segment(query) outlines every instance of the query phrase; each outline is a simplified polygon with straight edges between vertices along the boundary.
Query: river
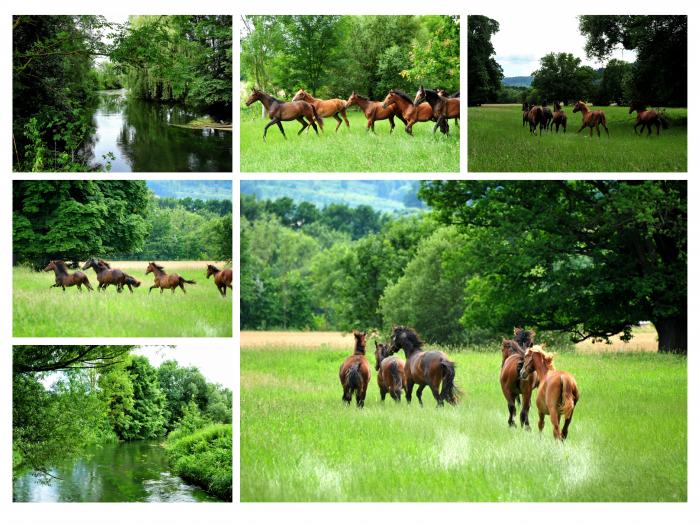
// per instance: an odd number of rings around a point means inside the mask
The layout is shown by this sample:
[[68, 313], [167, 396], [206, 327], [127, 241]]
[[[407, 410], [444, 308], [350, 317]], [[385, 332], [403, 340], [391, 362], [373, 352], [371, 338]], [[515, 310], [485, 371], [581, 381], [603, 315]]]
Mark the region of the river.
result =
[[186, 124], [205, 115], [184, 107], [140, 100], [128, 97], [126, 90], [99, 91], [99, 102], [92, 121], [97, 130], [87, 148], [90, 165], [106, 165], [103, 155], [112, 154], [116, 157], [111, 162], [111, 172], [232, 172], [232, 135], [230, 131], [214, 130], [210, 128], [196, 130], [177, 127], [171, 124]]
[[13, 481], [13, 501], [32, 502], [191, 502], [218, 500], [197, 487], [189, 484], [170, 472], [165, 451], [159, 442], [152, 441], [137, 441], [109, 444], [91, 449], [85, 457], [65, 461], [50, 470], [50, 474], [60, 479], [49, 478], [48, 484], [30, 472], [24, 473]]

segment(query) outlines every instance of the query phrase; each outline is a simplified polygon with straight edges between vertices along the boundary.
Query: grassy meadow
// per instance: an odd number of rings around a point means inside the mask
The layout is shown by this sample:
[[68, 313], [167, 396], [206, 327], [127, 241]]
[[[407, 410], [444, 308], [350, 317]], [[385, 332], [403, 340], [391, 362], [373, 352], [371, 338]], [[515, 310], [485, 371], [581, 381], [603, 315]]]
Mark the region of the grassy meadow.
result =
[[50, 288], [55, 279], [53, 272], [36, 272], [26, 267], [13, 267], [13, 336], [18, 337], [230, 337], [232, 333], [231, 293], [222, 299], [212, 279], [206, 279], [206, 262], [161, 262], [167, 273], [177, 273], [189, 280], [196, 280], [196, 285], [185, 284], [186, 294], [178, 289], [174, 294], [167, 290], [160, 294], [159, 290], [147, 291], [153, 283], [153, 274], [145, 275], [146, 262], [112, 262], [112, 267], [124, 270], [143, 283], [131, 294], [126, 287], [120, 295], [114, 286], [109, 286], [106, 292], [97, 292], [97, 281], [94, 270], [85, 271], [95, 291], [90, 293], [84, 289], [82, 293], [75, 287], [66, 288], [65, 293], [59, 288]]
[[380, 403], [373, 356], [369, 357], [373, 373], [364, 411], [342, 405], [338, 368], [352, 348], [309, 344], [310, 348], [280, 345], [246, 347], [244, 336], [241, 352], [241, 501], [687, 501], [687, 362], [685, 358], [648, 352], [563, 352], [555, 358], [556, 367], [575, 374], [582, 394], [570, 428], [569, 438], [563, 445], [554, 441], [548, 418], [542, 435], [536, 430], [537, 408], [530, 412], [532, 432], [507, 427], [507, 407], [498, 383], [500, 352], [450, 351], [457, 364], [456, 383], [465, 392], [459, 405], [438, 410], [428, 389], [424, 393], [425, 408], [412, 404]]
[[522, 126], [522, 113], [520, 105], [486, 105], [468, 109], [468, 170], [473, 172], [687, 172], [687, 109], [683, 108], [666, 110], [671, 125], [657, 137], [653, 126], [652, 137], [635, 135], [633, 129], [637, 114], [629, 115], [627, 107], [592, 107], [605, 111], [610, 137], [606, 136], [602, 127], [600, 140], [595, 132], [592, 139], [588, 137], [588, 128], [576, 134], [581, 125], [581, 115], [572, 113], [572, 105], [564, 108], [567, 115], [567, 133], [543, 132], [542, 136], [531, 136], [528, 125]]
[[413, 136], [406, 134], [402, 121], [395, 119], [396, 126], [393, 133], [389, 133], [390, 125], [388, 120], [375, 122], [375, 133], [365, 131], [367, 121], [364, 114], [352, 109], [347, 112], [350, 129], [344, 124], [335, 132], [336, 121], [332, 117], [324, 118], [324, 131], [317, 137], [310, 127], [310, 132], [297, 136], [301, 125], [295, 121], [283, 123], [287, 138], [286, 142], [276, 126], [270, 126], [265, 143], [262, 138], [263, 130], [269, 119], [262, 118], [259, 103], [249, 109], [241, 109], [240, 138], [240, 168], [245, 172], [459, 172], [460, 128], [450, 121], [450, 136], [444, 136], [438, 131], [433, 135], [433, 122], [416, 123], [413, 128]]

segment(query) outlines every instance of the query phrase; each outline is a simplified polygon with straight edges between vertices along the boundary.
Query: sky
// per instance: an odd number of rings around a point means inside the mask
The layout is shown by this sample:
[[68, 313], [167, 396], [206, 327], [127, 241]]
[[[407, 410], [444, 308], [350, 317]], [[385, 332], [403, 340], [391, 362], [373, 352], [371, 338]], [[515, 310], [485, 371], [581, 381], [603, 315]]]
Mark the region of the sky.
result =
[[[584, 49], [585, 37], [579, 33], [577, 16], [565, 16], [555, 17], [542, 15], [543, 24], [536, 31], [531, 24], [525, 24], [520, 17], [489, 16], [499, 22], [500, 28], [499, 32], [492, 36], [492, 43], [496, 52], [496, 61], [502, 66], [505, 77], [520, 76], [528, 76], [539, 67], [539, 59], [550, 52], [568, 52], [581, 59], [583, 65], [587, 65], [596, 69], [605, 65], [600, 62], [586, 58]], [[610, 58], [615, 58], [631, 62], [635, 60], [635, 52], [619, 48], [613, 52]]]
[[232, 390], [234, 374], [233, 367], [233, 346], [232, 342], [224, 343], [206, 343], [196, 341], [192, 342], [180, 342], [173, 347], [159, 346], [144, 346], [135, 348], [132, 353], [136, 355], [145, 356], [154, 367], [158, 367], [165, 360], [176, 360], [180, 366], [185, 367], [193, 366], [198, 368], [208, 382], [220, 384]]

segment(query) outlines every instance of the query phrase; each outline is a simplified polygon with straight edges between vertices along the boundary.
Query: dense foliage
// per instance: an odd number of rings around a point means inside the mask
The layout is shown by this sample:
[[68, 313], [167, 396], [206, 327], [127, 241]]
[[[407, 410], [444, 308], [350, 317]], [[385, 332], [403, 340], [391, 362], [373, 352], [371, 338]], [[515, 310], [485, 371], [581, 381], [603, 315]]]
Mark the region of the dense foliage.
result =
[[468, 86], [468, 104], [471, 106], [495, 100], [500, 89], [503, 74], [501, 66], [494, 59], [495, 51], [490, 38], [499, 31], [499, 25], [497, 21], [481, 15], [468, 16], [468, 75], [469, 81]]

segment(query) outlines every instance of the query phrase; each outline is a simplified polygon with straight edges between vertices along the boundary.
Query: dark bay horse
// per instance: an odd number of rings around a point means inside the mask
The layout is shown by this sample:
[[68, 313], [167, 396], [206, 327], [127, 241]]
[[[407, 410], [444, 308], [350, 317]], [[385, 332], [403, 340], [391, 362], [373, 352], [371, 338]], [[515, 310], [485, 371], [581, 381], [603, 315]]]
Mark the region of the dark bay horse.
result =
[[544, 112], [542, 107], [533, 105], [528, 111], [527, 118], [529, 125], [531, 135], [536, 135], [537, 129], [539, 125], [539, 131], [540, 137], [542, 133], [542, 129], [544, 125]]
[[[424, 343], [413, 329], [402, 326], [398, 326], [393, 328], [388, 353], [393, 354], [403, 348], [406, 358], [406, 402], [411, 403], [413, 386], [418, 385], [416, 396], [422, 406], [422, 390], [428, 385], [439, 407], [443, 406], [445, 401], [453, 405], [458, 402], [460, 393], [454, 382], [455, 376], [455, 363], [451, 361], [445, 353], [440, 351], [423, 351], [422, 347]], [[442, 386], [441, 392], [439, 389], [441, 382]]]
[[426, 102], [422, 103], [416, 107], [408, 95], [399, 89], [391, 89], [385, 98], [382, 105], [384, 109], [388, 108], [391, 104], [395, 104], [397, 109], [397, 115], [400, 113], [406, 124], [405, 130], [408, 134], [412, 134], [413, 125], [417, 122], [425, 122], [435, 120], [431, 106]]
[[521, 426], [529, 430], [529, 420], [528, 416], [531, 403], [531, 397], [533, 389], [537, 387], [537, 374], [530, 374], [525, 378], [520, 378], [520, 372], [524, 364], [524, 351], [523, 354], [515, 353], [506, 358], [502, 365], [499, 378], [502, 391], [507, 402], [509, 414], [508, 423], [509, 426], [515, 426], [516, 402], [519, 402], [522, 395], [522, 406], [520, 414], [520, 420]]
[[657, 137], [660, 133], [660, 128], [668, 129], [668, 122], [663, 114], [654, 110], [650, 110], [646, 109], [646, 106], [638, 102], [633, 102], [630, 106], [628, 114], [632, 114], [633, 110], [637, 112], [637, 118], [633, 128], [636, 135], [637, 133], [637, 127], [641, 125], [641, 133], [643, 136], [644, 128], [647, 127], [649, 137], [651, 134], [651, 128], [652, 124], [656, 126]]
[[607, 136], [609, 136], [609, 131], [606, 125], [606, 120], [604, 111], [600, 110], [590, 111], [587, 105], [582, 101], [578, 101], [574, 106], [572, 113], [581, 112], [582, 116], [582, 123], [581, 128], [576, 132], [578, 133], [587, 127], [590, 129], [590, 137], [592, 137], [593, 129], [595, 127], [599, 138], [600, 134], [599, 126], [602, 125], [606, 132]]
[[528, 117], [529, 111], [531, 108], [530, 104], [527, 102], [523, 102], [522, 107], [522, 125], [525, 126], [529, 121]]
[[91, 268], [95, 271], [98, 282], [98, 290], [106, 291], [106, 290], [109, 285], [113, 285], [117, 288], [117, 292], [121, 293], [125, 284], [129, 287], [130, 291], [133, 293], [130, 283], [125, 282], [129, 276], [119, 269], [112, 269], [109, 263], [100, 259], [90, 258], [84, 264], [82, 268], [84, 270]]
[[367, 120], [367, 132], [371, 129], [374, 133], [374, 123], [379, 120], [383, 120], [388, 119], [390, 123], [390, 134], [395, 126], [394, 115], [406, 125], [406, 121], [393, 103], [384, 109], [382, 102], [376, 101], [372, 101], [367, 98], [360, 95], [353, 91], [346, 103], [346, 108], [356, 104], [363, 112]]
[[153, 288], [160, 288], [161, 295], [165, 289], [170, 289], [174, 295], [176, 288], [180, 287], [185, 294], [186, 292], [184, 286], [185, 283], [190, 284], [196, 284], [196, 282], [192, 280], [187, 280], [177, 274], [167, 274], [164, 269], [164, 267], [159, 265], [154, 262], [150, 262], [146, 270], [145, 274], [154, 273], [154, 284], [149, 289], [149, 295]]
[[561, 106], [558, 102], [554, 102], [554, 112], [550, 126], [550, 131], [551, 128], [556, 126], [556, 133], [558, 133], [560, 125], [563, 129], [563, 133], [566, 133], [567, 117]]
[[[574, 409], [580, 397], [580, 393], [574, 377], [567, 372], [556, 370], [553, 365], [554, 354], [545, 352], [541, 346], [535, 345], [526, 352], [524, 363], [520, 373], [521, 379], [526, 380], [532, 375], [536, 373], [539, 381], [539, 388], [536, 402], [539, 414], [538, 429], [543, 431], [545, 414], [549, 414], [553, 427], [554, 439], [563, 440], [567, 438], [569, 425], [573, 416]], [[560, 432], [560, 416], [564, 416], [564, 425]]]
[[323, 130], [323, 121], [312, 105], [304, 101], [286, 102], [279, 100], [272, 96], [254, 88], [250, 96], [246, 102], [246, 107], [259, 100], [265, 108], [271, 121], [264, 127], [263, 140], [265, 140], [267, 131], [270, 126], [277, 124], [284, 138], [287, 138], [282, 125], [282, 121], [289, 121], [296, 120], [300, 122], [302, 126], [298, 133], [299, 136], [308, 126], [312, 127], [318, 136], [318, 131], [315, 121]]
[[353, 393], [355, 394], [356, 403], [359, 408], [363, 408], [367, 390], [371, 376], [370, 366], [365, 356], [366, 340], [366, 333], [354, 330], [353, 335], [355, 339], [355, 346], [353, 354], [344, 360], [339, 369], [339, 376], [341, 384], [343, 388], [343, 394], [342, 401], [349, 405], [352, 399]]
[[86, 275], [82, 272], [78, 271], [70, 274], [64, 261], [62, 260], [53, 260], [44, 268], [44, 272], [52, 271], [53, 270], [55, 274], [55, 284], [49, 288], [61, 287], [64, 292], [66, 287], [77, 286], [78, 290], [82, 292], [82, 284], [90, 291], [94, 291]]
[[228, 268], [220, 270], [215, 266], [210, 264], [207, 267], [207, 279], [213, 275], [215, 284], [221, 295], [225, 298], [227, 288], [232, 288], [232, 269]]
[[[300, 89], [295, 95], [292, 100], [293, 102], [300, 101], [304, 101], [309, 103], [315, 108], [317, 115], [323, 118], [329, 117], [333, 117], [338, 121], [335, 129], [336, 133], [344, 120], [349, 130], [349, 122], [346, 115], [346, 102], [341, 99], [321, 99], [315, 98], [303, 89]], [[341, 115], [343, 120], [338, 116]]]
[[531, 330], [526, 330], [517, 326], [514, 330], [514, 336], [512, 340], [502, 339], [502, 367], [508, 357], [514, 354], [524, 357], [525, 351], [529, 348], [533, 346], [536, 333]]
[[442, 133], [449, 134], [449, 127], [446, 121], [451, 118], [460, 119], [460, 98], [447, 98], [440, 96], [435, 90], [426, 89], [421, 85], [414, 98], [414, 105], [417, 106], [425, 100], [429, 103], [437, 120], [433, 130], [433, 134], [440, 127]]
[[406, 390], [406, 385], [405, 362], [401, 359], [395, 356], [389, 356], [387, 345], [375, 342], [375, 368], [378, 373], [377, 379], [382, 402], [384, 401], [387, 393], [397, 402], [400, 402], [402, 390]]
[[543, 111], [542, 117], [544, 121], [544, 127], [547, 132], [550, 127], [551, 123], [553, 119], [553, 114], [552, 110], [548, 106], [546, 99], [542, 105], [542, 113]]

